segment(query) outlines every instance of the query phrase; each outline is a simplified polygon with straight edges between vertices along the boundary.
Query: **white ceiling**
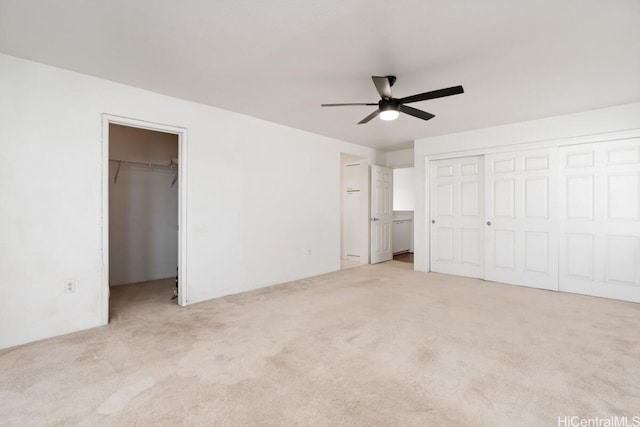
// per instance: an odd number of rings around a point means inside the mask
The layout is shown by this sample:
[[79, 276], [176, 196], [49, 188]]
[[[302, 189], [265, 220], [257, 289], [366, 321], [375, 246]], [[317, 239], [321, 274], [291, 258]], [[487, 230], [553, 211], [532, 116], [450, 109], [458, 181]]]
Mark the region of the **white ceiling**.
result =
[[[282, 0], [101, 0], [0, 0], [0, 52], [207, 104], [343, 140], [386, 150], [411, 146], [413, 139], [640, 101], [640, 0], [395, 0], [332, 0], [318, 1]], [[369, 76], [391, 74], [399, 77], [392, 91], [396, 97], [462, 84], [466, 94], [412, 104], [437, 116], [428, 122], [403, 115], [392, 123], [376, 119], [365, 125], [355, 124], [376, 107], [320, 108], [321, 103], [354, 102], [377, 102], [379, 97]]]

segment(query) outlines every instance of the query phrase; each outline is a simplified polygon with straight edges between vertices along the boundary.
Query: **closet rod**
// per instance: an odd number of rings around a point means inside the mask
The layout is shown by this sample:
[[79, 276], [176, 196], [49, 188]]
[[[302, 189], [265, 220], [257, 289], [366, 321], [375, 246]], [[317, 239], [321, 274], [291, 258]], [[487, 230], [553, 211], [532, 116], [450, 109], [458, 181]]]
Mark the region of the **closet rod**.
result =
[[109, 159], [110, 162], [115, 162], [121, 164], [127, 164], [143, 166], [150, 167], [159, 167], [164, 168], [175, 169], [179, 166], [173, 163], [165, 164], [161, 164], [145, 162], [130, 161], [124, 160], [113, 159]]
[[175, 170], [175, 175], [170, 187], [174, 188], [173, 187], [178, 177], [178, 165], [172, 161], [168, 164], [160, 164], [145, 162], [130, 161], [124, 160], [113, 159], [109, 159], [110, 162], [116, 162], [118, 165], [114, 178], [114, 184], [118, 183], [117, 182], [118, 178], [122, 164], [129, 165], [145, 166], [153, 169], [156, 168], [160, 168], [166, 170]]

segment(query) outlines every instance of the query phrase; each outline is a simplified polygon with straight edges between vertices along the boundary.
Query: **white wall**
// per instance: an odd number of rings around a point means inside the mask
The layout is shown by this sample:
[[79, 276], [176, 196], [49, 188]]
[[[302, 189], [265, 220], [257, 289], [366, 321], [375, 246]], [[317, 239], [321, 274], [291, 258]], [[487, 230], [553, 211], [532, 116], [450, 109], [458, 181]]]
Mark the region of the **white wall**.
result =
[[414, 167], [409, 167], [405, 168], [397, 168], [393, 169], [393, 211], [413, 211], [415, 205], [414, 201], [415, 197], [415, 188]]
[[552, 144], [565, 143], [569, 140], [606, 139], [606, 133], [636, 129], [640, 129], [640, 103], [635, 103], [573, 114], [565, 115], [489, 128], [416, 140], [414, 147], [416, 198], [414, 221], [414, 235], [415, 245], [414, 268], [420, 271], [428, 271], [429, 250], [428, 245], [428, 209], [426, 195], [428, 168], [425, 157], [450, 153], [451, 157], [459, 156], [470, 150], [475, 150], [472, 154], [482, 154], [485, 149], [541, 142]]
[[[178, 263], [178, 182], [172, 186], [176, 170], [155, 168], [124, 163], [120, 165], [118, 173], [118, 163], [111, 163], [109, 179], [109, 285], [115, 285], [139, 282], [175, 276]], [[167, 165], [173, 159], [178, 157], [178, 135], [110, 124], [109, 129], [109, 157], [113, 159]]]
[[[101, 220], [102, 204], [102, 114], [105, 113], [187, 128], [187, 172], [188, 199], [187, 210], [188, 303], [337, 270], [340, 256], [340, 152], [364, 156], [374, 163], [382, 157], [374, 150], [241, 115], [0, 54], [0, 163], [0, 192], [3, 206], [0, 212], [0, 276], [3, 294], [0, 300], [0, 348], [105, 324], [101, 284], [106, 274], [102, 264]], [[65, 295], [63, 285], [67, 279], [76, 279], [77, 292]]]
[[414, 162], [414, 148], [409, 148], [411, 149], [406, 149], [391, 151], [385, 153], [386, 161], [386, 166], [394, 168], [399, 167], [404, 167], [413, 166]]
[[118, 166], [112, 164], [110, 168], [109, 217], [109, 285], [116, 285], [141, 282], [175, 276], [178, 263], [178, 185], [171, 186], [174, 176], [174, 172], [163, 170], [155, 170], [138, 166], [122, 166], [116, 184], [112, 183]]

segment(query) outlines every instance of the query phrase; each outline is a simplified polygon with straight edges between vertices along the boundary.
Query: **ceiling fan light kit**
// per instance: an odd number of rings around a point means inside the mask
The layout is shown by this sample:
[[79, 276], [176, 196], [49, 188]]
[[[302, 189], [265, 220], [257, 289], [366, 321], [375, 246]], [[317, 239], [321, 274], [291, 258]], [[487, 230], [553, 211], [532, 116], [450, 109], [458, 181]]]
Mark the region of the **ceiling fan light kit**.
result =
[[391, 121], [397, 119], [399, 116], [398, 105], [390, 104], [392, 103], [387, 103], [383, 104], [381, 100], [379, 107], [379, 112], [380, 110], [379, 116], [381, 120], [386, 121]]
[[382, 111], [379, 116], [381, 120], [386, 121], [391, 121], [397, 119], [399, 116], [399, 112], [395, 110], [385, 110], [387, 111]]
[[382, 120], [389, 121], [397, 119], [400, 112], [425, 120], [429, 120], [435, 116], [433, 114], [405, 105], [405, 104], [443, 97], [464, 93], [463, 86], [456, 86], [422, 93], [402, 98], [393, 98], [391, 92], [391, 86], [393, 86], [396, 80], [396, 76], [371, 76], [374, 84], [381, 98], [378, 103], [350, 103], [328, 104], [321, 104], [322, 107], [347, 106], [371, 106], [378, 105], [378, 109], [357, 123], [363, 124], [368, 122], [377, 116]]

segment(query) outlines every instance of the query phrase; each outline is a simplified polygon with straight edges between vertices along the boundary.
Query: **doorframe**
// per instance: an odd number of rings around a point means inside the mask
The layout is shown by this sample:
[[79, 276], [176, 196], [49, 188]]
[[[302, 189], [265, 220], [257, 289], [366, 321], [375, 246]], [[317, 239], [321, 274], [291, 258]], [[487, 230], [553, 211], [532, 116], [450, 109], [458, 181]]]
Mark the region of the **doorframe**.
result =
[[188, 133], [186, 128], [104, 113], [102, 113], [102, 152], [101, 156], [102, 170], [102, 239], [101, 243], [102, 257], [102, 323], [107, 324], [109, 320], [109, 298], [110, 294], [109, 283], [109, 154], [109, 124], [114, 124], [173, 134], [178, 135], [178, 156], [179, 160], [178, 175], [178, 190], [179, 194], [178, 211], [178, 302], [179, 306], [187, 306], [187, 271], [187, 201]]

